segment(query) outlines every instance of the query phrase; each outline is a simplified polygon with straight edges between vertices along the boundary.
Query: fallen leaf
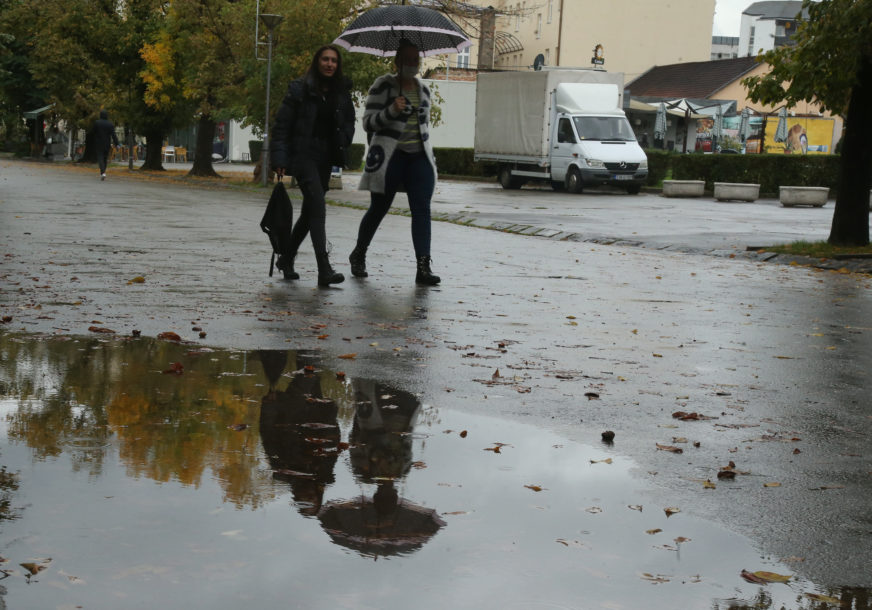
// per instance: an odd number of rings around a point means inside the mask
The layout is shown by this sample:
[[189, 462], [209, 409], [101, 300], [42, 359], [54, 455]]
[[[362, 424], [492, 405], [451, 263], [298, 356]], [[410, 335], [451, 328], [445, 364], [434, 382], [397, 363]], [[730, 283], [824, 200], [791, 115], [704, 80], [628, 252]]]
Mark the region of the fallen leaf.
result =
[[466, 438], [468, 434], [467, 430], [464, 430], [460, 432], [459, 435], [461, 438]]
[[601, 513], [602, 512], [602, 508], [595, 506], [593, 506], [586, 509], [585, 510], [590, 513], [595, 514]]
[[740, 576], [747, 581], [756, 584], [767, 584], [767, 581], [744, 569], [740, 572]]
[[706, 489], [716, 489], [716, 485], [709, 480], [708, 479], [703, 483], [703, 487]]
[[656, 449], [679, 454], [683, 453], [683, 449], [673, 446], [668, 445], [664, 445], [657, 443], [656, 445]]
[[164, 374], [172, 374], [179, 375], [183, 374], [183, 370], [184, 368], [181, 362], [175, 362], [170, 365], [170, 367], [162, 372]]
[[19, 564], [22, 568], [23, 567], [30, 572], [30, 575], [35, 575], [44, 570], [48, 567], [42, 563], [27, 562]]
[[776, 487], [780, 487], [782, 483], [776, 482], [768, 482], [763, 484], [763, 486], [769, 488]]
[[593, 392], [586, 392], [584, 395], [590, 400], [597, 399], [601, 396], [597, 393]]
[[242, 423], [238, 423], [236, 424], [232, 424], [228, 426], [228, 429], [236, 431], [241, 431], [246, 429], [247, 428], [247, 424]]
[[646, 530], [646, 534], [653, 535], [662, 532], [662, 529], [658, 528], [654, 529], [652, 529]]
[[496, 379], [501, 377], [499, 370], [500, 369], [496, 369], [492, 375], [492, 379]]
[[601, 463], [610, 464], [613, 462], [612, 458], [605, 458], [607, 459], [599, 460], [590, 460], [590, 463], [593, 464]]
[[641, 512], [644, 510], [643, 509], [642, 505], [628, 505], [628, 508]]
[[141, 276], [136, 276], [127, 282], [129, 284], [145, 283], [145, 278]]
[[500, 448], [500, 447], [496, 446], [498, 447], [486, 448], [483, 450], [487, 451], [491, 451], [495, 453], [501, 453]]
[[654, 575], [647, 573], [643, 573], [642, 578], [656, 584], [665, 583], [670, 582], [668, 578], [666, 578], [661, 575], [654, 576]]
[[319, 340], [326, 340], [329, 336], [329, 334], [321, 334], [323, 335], [318, 335], [317, 338]]
[[87, 329], [91, 332], [98, 333], [105, 333], [109, 334], [114, 333], [117, 331], [104, 327], [91, 326]]
[[691, 539], [686, 537], [680, 536], [676, 538], [675, 537], [674, 541], [676, 544], [680, 544], [684, 542], [688, 542], [692, 540]]
[[717, 477], [719, 479], [734, 479], [736, 475], [736, 472], [731, 470], [722, 470], [718, 472]]
[[411, 463], [411, 467], [418, 469], [423, 469], [427, 468], [427, 466], [425, 462], [421, 461], [416, 461]]
[[348, 360], [357, 358], [356, 357], [356, 353], [350, 353], [346, 354], [343, 354], [338, 356], [338, 358], [343, 359], [348, 359]]
[[178, 342], [181, 341], [181, 337], [177, 333], [169, 331], [165, 331], [167, 332], [162, 332], [157, 335], [157, 338], [163, 340], [174, 341]]
[[672, 514], [679, 513], [680, 509], [676, 507], [668, 507], [664, 509], [664, 511], [667, 517], [671, 516]]
[[764, 571], [756, 571], [752, 574], [756, 577], [766, 582], [775, 582], [786, 583], [791, 579], [791, 575], [784, 575], [772, 572]]
[[540, 492], [544, 489], [540, 486], [536, 485], [525, 485], [524, 487], [532, 490], [536, 492]]
[[832, 597], [824, 595], [813, 593], [805, 593], [804, 595], [810, 599], [821, 602], [831, 604], [838, 605], [842, 605], [842, 600]]

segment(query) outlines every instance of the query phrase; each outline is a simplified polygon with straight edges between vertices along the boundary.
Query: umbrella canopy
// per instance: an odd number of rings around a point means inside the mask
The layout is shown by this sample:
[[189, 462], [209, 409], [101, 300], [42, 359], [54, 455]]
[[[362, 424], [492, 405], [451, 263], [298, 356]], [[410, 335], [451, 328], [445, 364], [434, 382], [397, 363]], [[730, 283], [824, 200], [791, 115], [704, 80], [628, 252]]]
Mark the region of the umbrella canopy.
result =
[[662, 140], [665, 139], [667, 125], [666, 108], [665, 104], [661, 102], [658, 108], [655, 120], [654, 129], [654, 138]]
[[774, 137], [774, 142], [786, 142], [788, 134], [787, 121], [787, 111], [786, 107], [782, 107], [778, 114], [778, 122]]
[[395, 56], [400, 39], [405, 38], [415, 44], [423, 56], [427, 56], [450, 53], [456, 53], [471, 45], [471, 42], [458, 26], [439, 12], [425, 7], [409, 5], [392, 5], [379, 7], [366, 11], [347, 27], [333, 42], [349, 51], [365, 53], [384, 57]]

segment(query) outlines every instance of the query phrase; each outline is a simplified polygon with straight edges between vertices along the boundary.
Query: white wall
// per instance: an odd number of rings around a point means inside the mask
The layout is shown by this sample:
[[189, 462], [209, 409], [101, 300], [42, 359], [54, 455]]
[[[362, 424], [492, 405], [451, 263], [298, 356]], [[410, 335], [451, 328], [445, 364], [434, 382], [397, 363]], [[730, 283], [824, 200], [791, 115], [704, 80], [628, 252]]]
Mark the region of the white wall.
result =
[[[430, 129], [431, 142], [434, 147], [449, 147], [472, 148], [474, 139], [475, 105], [475, 82], [423, 79], [431, 91], [433, 105], [441, 107], [442, 119], [440, 124]], [[362, 127], [363, 103], [355, 109], [357, 120], [353, 142], [366, 144], [366, 134]], [[438, 101], [438, 96], [442, 96], [442, 101]]]
[[767, 51], [774, 48], [775, 38], [774, 39], [776, 23], [775, 19], [761, 19], [756, 16], [743, 14], [741, 20], [738, 53], [739, 58], [749, 56], [748, 49], [751, 27], [755, 28], [753, 49], [749, 55], [756, 55], [760, 49]]
[[230, 161], [243, 161], [243, 152], [245, 155], [245, 160], [248, 160], [249, 150], [248, 141], [262, 139], [255, 137], [251, 127], [242, 127], [237, 121], [227, 121], [227, 131], [226, 136], [228, 140], [228, 146], [227, 150]]

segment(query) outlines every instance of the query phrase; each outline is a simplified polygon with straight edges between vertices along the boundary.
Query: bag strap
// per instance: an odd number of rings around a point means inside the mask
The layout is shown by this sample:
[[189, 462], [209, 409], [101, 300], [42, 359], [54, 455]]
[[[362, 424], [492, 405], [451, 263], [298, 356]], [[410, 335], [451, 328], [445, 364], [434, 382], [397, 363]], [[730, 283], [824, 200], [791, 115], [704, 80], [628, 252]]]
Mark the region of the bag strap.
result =
[[271, 255], [270, 265], [269, 270], [269, 277], [273, 277], [273, 271], [275, 260], [275, 252], [273, 251]]

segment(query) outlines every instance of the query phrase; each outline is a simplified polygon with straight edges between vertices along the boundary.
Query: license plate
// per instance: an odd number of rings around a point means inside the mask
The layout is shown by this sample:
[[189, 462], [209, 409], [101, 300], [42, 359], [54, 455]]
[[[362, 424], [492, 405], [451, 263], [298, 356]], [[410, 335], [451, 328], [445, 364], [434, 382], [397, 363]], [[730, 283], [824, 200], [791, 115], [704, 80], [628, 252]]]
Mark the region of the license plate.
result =
[[633, 175], [625, 174], [615, 174], [617, 175], [613, 175], [613, 179], [616, 180], [631, 180], [635, 177]]

